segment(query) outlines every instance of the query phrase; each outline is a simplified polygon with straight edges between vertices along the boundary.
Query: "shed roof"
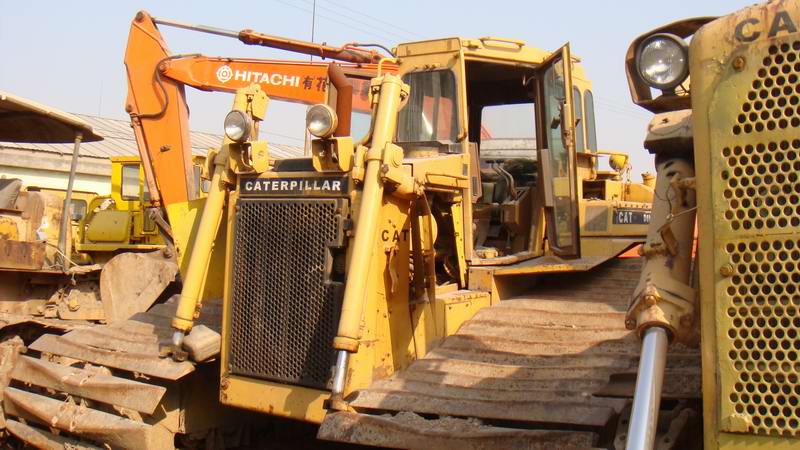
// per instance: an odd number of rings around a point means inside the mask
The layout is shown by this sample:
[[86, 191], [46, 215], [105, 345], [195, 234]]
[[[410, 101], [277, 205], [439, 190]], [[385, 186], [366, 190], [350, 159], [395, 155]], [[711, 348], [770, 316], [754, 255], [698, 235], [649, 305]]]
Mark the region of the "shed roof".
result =
[[73, 144], [78, 133], [82, 134], [82, 140], [87, 142], [102, 140], [102, 137], [93, 132], [92, 128], [87, 122], [76, 116], [37, 102], [2, 91], [0, 91], [0, 139], [18, 142], [63, 143]]
[[[94, 132], [104, 137], [104, 141], [82, 143], [80, 147], [80, 157], [106, 159], [116, 156], [138, 156], [138, 149], [133, 131], [129, 121], [81, 114], [74, 115], [91, 125]], [[73, 143], [54, 144], [38, 143], [0, 142], [0, 147], [38, 151], [63, 155], [73, 153]], [[194, 131], [190, 131], [190, 141], [193, 154], [205, 156], [209, 148], [216, 148], [221, 144], [223, 137], [217, 134]], [[269, 149], [272, 156], [278, 158], [290, 158], [303, 156], [304, 152], [302, 147], [274, 143], [270, 143]]]

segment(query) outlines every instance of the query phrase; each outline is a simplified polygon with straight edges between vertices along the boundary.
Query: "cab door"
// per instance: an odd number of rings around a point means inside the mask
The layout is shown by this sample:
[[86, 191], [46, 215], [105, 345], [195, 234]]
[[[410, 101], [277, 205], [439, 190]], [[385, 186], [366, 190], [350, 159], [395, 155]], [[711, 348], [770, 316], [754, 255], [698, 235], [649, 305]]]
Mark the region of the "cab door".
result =
[[564, 257], [580, 257], [580, 248], [578, 211], [575, 136], [575, 123], [572, 96], [571, 64], [569, 44], [566, 44], [550, 56], [538, 69], [538, 107], [537, 116], [541, 118], [537, 126], [538, 155], [540, 163], [546, 221], [547, 237], [550, 249], [554, 254]]

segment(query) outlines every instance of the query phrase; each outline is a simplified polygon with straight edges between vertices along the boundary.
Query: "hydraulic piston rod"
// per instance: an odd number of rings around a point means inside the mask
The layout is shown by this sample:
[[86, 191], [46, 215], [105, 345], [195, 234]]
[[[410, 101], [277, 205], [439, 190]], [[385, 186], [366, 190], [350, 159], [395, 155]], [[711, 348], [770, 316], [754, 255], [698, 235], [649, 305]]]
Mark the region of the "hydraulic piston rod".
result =
[[675, 158], [662, 161], [657, 159], [657, 178], [651, 219], [647, 240], [641, 251], [645, 259], [640, 279], [626, 317], [626, 326], [630, 329], [635, 329], [642, 338], [642, 346], [634, 399], [627, 439], [627, 450], [652, 450], [656, 435], [667, 348], [670, 340], [690, 344], [693, 335], [695, 293], [690, 283], [695, 216], [694, 171], [689, 159]]
[[627, 439], [626, 450], [649, 450], [653, 448], [656, 433], [656, 429], [662, 389], [668, 342], [668, 336], [666, 330], [661, 327], [651, 327], [644, 332], [633, 405]]
[[343, 394], [349, 355], [358, 351], [359, 343], [359, 332], [368, 280], [369, 271], [361, 269], [369, 266], [378, 231], [379, 220], [384, 189], [384, 183], [380, 175], [381, 167], [385, 162], [387, 145], [391, 144], [395, 131], [397, 114], [403, 98], [407, 93], [407, 88], [399, 77], [386, 73], [380, 80], [379, 100], [374, 120], [374, 131], [372, 135], [370, 148], [365, 157], [365, 170], [361, 200], [355, 228], [355, 236], [352, 249], [352, 259], [362, 264], [354, 264], [349, 267], [337, 335], [334, 340], [334, 347], [337, 351], [337, 362], [331, 399], [333, 403], [340, 401]]
[[188, 23], [161, 18], [151, 17], [154, 23], [183, 29], [234, 38], [246, 44], [262, 46], [343, 61], [355, 63], [378, 63], [384, 56], [374, 51], [349, 45], [338, 47], [269, 35], [261, 33], [248, 29], [237, 31], [202, 25]]

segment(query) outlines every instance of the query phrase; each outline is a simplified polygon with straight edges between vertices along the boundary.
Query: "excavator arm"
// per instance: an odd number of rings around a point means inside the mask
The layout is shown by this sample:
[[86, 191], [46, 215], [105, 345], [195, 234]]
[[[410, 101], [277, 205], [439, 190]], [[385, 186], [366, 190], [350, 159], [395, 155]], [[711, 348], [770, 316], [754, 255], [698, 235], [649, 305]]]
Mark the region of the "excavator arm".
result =
[[178, 81], [162, 76], [159, 67], [172, 57], [165, 42], [148, 13], [140, 12], [132, 22], [125, 57], [125, 61], [128, 83], [128, 93], [125, 110], [129, 113], [145, 171], [148, 186], [153, 202], [165, 206], [175, 203], [186, 202], [198, 196], [192, 168], [188, 121], [189, 117], [184, 85]]
[[[141, 10], [132, 21], [125, 58], [128, 81], [128, 94], [126, 105], [144, 166], [148, 185], [153, 201], [162, 206], [189, 201], [199, 196], [192, 164], [188, 122], [189, 115], [185, 97], [185, 86], [207, 91], [230, 92], [256, 84], [272, 99], [305, 104], [325, 103], [329, 100], [328, 85], [337, 85], [337, 78], [329, 63], [212, 57], [196, 54], [172, 56], [158, 28], [159, 24], [236, 38], [247, 44], [258, 45], [343, 61], [338, 67], [345, 78], [338, 77], [340, 89], [345, 79], [353, 86], [352, 110], [365, 112], [370, 110], [368, 98], [369, 79], [377, 73], [377, 64], [383, 56], [375, 52], [348, 45], [339, 48], [262, 34], [251, 30], [231, 31], [155, 18]], [[384, 70], [392, 72], [397, 68], [387, 64]]]

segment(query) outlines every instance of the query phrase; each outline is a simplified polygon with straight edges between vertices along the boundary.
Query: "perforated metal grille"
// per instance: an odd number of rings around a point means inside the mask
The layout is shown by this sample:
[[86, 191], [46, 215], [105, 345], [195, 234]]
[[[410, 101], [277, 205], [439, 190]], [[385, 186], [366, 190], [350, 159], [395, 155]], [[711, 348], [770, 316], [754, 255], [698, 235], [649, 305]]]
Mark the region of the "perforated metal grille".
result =
[[725, 249], [735, 270], [727, 283], [726, 291], [730, 300], [727, 312], [733, 326], [726, 331], [733, 344], [727, 355], [739, 375], [729, 396], [737, 413], [749, 415], [754, 431], [761, 433], [797, 433], [800, 414], [800, 386], [798, 382], [800, 343], [798, 332], [800, 328], [800, 266], [800, 240], [761, 240], [727, 244]]
[[796, 436], [800, 431], [800, 337], [800, 237], [797, 232], [800, 222], [800, 140], [798, 133], [800, 98], [800, 42], [793, 40], [751, 46], [740, 56], [748, 61], [743, 70], [736, 70], [731, 63], [723, 79], [718, 83], [710, 111], [714, 186], [715, 272], [715, 303], [718, 309], [717, 343], [719, 352], [720, 426], [723, 431], [779, 436]]
[[752, 81], [752, 86], [737, 118], [737, 122], [733, 127], [734, 134], [768, 131], [800, 126], [800, 114], [797, 107], [800, 102], [800, 85], [798, 77], [800, 73], [800, 41], [795, 41], [772, 45], [768, 49], [768, 53], [761, 61], [761, 66], [758, 70], [756, 79]]
[[800, 226], [800, 203], [797, 198], [800, 193], [800, 183], [797, 178], [800, 171], [800, 140], [796, 139], [791, 141], [783, 140], [779, 142], [759, 143], [752, 145], [725, 147], [721, 152], [727, 167], [720, 174], [727, 187], [723, 193], [729, 207], [724, 214], [733, 230], [770, 229]]
[[241, 199], [236, 212], [232, 275], [229, 363], [231, 373], [323, 389], [327, 386], [334, 361], [332, 343], [338, 324], [341, 299], [341, 283], [326, 281], [326, 267], [331, 264], [328, 246], [338, 240], [337, 200], [287, 200]]

